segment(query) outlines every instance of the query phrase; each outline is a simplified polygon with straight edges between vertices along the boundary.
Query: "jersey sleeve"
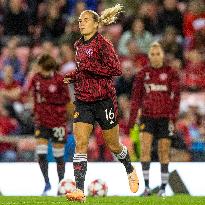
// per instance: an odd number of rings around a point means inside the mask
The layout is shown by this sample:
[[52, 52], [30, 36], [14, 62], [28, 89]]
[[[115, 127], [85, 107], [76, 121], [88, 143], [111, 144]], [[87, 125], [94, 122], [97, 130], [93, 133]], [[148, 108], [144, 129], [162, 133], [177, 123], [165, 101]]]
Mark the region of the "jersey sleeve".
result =
[[170, 118], [174, 121], [176, 121], [179, 111], [180, 97], [180, 81], [179, 76], [177, 72], [178, 71], [173, 71], [171, 76], [170, 83], [171, 92], [172, 108], [172, 112]]
[[111, 77], [114, 76], [118, 76], [122, 74], [120, 67], [120, 63], [117, 55], [114, 49], [113, 45], [108, 42], [104, 40], [102, 44], [101, 43], [101, 48], [99, 49], [100, 61], [99, 63], [96, 59], [89, 59], [82, 63], [82, 64], [80, 67], [81, 70], [85, 70], [99, 75]]
[[64, 78], [65, 77], [66, 78], [70, 78], [71, 79], [70, 82], [71, 83], [75, 82], [77, 79], [77, 75], [79, 72], [77, 69], [72, 72], [65, 74]]
[[128, 125], [129, 128], [132, 128], [134, 126], [137, 116], [139, 108], [140, 110], [143, 95], [144, 91], [144, 74], [143, 70], [136, 74], [133, 85], [131, 97], [131, 102], [130, 117]]

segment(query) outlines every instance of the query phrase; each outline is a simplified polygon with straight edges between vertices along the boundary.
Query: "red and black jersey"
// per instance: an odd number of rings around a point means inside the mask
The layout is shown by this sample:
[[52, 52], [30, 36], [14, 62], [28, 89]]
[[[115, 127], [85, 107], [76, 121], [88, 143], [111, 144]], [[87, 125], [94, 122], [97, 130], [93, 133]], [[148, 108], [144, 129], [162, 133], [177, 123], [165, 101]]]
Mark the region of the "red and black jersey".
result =
[[76, 98], [82, 101], [91, 102], [108, 98], [113, 98], [116, 92], [113, 80], [113, 76], [121, 75], [120, 65], [118, 57], [114, 50], [113, 45], [109, 42], [100, 34], [96, 33], [90, 40], [84, 42], [83, 38], [79, 39], [75, 44], [76, 55], [75, 58], [77, 69], [73, 73], [66, 75], [73, 80], [74, 84]]
[[69, 94], [68, 87], [64, 84], [62, 83], [63, 79], [63, 76], [55, 72], [54, 72], [52, 76], [50, 77], [45, 77], [40, 74], [40, 73], [35, 74], [29, 81], [26, 86], [24, 90], [31, 90], [33, 91], [34, 101], [34, 112], [35, 120], [37, 125], [45, 126], [47, 128], [52, 128], [61, 126], [65, 126], [67, 119], [66, 114], [67, 116], [66, 106], [70, 99]]
[[164, 66], [160, 68], [156, 69], [149, 66], [147, 66], [140, 71], [136, 76], [133, 87], [132, 91], [131, 108], [131, 112], [129, 123], [129, 127], [133, 127], [136, 119], [139, 107], [142, 111], [142, 116], [153, 117], [153, 118], [166, 117], [170, 119], [175, 120], [178, 114], [179, 105], [180, 99], [180, 82], [178, 74], [175, 70], [168, 66]]

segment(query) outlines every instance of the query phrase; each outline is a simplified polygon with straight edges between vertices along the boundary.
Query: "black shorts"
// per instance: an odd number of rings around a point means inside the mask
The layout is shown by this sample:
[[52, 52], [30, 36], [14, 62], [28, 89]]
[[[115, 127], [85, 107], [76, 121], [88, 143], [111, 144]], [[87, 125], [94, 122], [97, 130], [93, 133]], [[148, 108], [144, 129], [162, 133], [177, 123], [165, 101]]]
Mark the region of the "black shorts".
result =
[[174, 129], [172, 124], [168, 118], [154, 118], [142, 116], [140, 119], [140, 131], [143, 132], [147, 132], [153, 135], [154, 137], [159, 138], [170, 138], [170, 140], [173, 136]]
[[67, 130], [66, 126], [56, 127], [52, 128], [48, 128], [41, 126], [37, 126], [35, 129], [35, 136], [38, 140], [38, 138], [42, 138], [47, 140], [51, 140], [51, 142], [56, 143], [61, 143], [65, 144], [67, 135]]
[[107, 99], [101, 100], [93, 102], [85, 102], [78, 100], [75, 101], [76, 109], [75, 107], [74, 118], [74, 123], [78, 122], [82, 122], [94, 125], [97, 121], [103, 130], [107, 130], [111, 129], [117, 125], [118, 123], [114, 107], [113, 101], [109, 98]]

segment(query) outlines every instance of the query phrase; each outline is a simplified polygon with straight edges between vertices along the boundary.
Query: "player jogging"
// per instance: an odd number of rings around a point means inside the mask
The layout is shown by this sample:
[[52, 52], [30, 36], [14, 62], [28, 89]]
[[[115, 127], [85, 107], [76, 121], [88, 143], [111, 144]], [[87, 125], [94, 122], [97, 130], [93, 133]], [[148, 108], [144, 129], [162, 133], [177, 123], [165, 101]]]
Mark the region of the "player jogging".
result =
[[71, 201], [85, 201], [84, 188], [84, 184], [87, 167], [87, 156], [88, 140], [93, 128], [95, 122], [98, 122], [103, 131], [103, 136], [107, 146], [114, 153], [117, 158], [125, 167], [128, 176], [130, 188], [132, 192], [137, 192], [138, 188], [138, 178], [135, 169], [131, 164], [129, 155], [126, 147], [122, 145], [119, 141], [118, 111], [116, 97], [116, 92], [114, 87], [113, 76], [117, 76], [121, 75], [119, 60], [114, 50], [113, 45], [104, 38], [98, 31], [99, 26], [103, 25], [107, 25], [114, 22], [117, 18], [117, 14], [121, 12], [122, 6], [118, 4], [116, 6], [105, 10], [100, 17], [96, 12], [90, 10], [86, 10], [82, 12], [79, 18], [79, 26], [82, 36], [75, 44], [76, 54], [75, 61], [76, 59], [77, 68], [75, 72], [67, 76], [64, 80], [65, 83], [74, 82], [76, 102], [75, 101], [76, 108], [74, 116], [74, 121], [73, 130], [76, 141], [76, 148], [73, 160], [74, 173], [77, 189], [72, 193], [66, 195], [67, 199]]
[[25, 87], [26, 90], [32, 90], [34, 101], [35, 132], [35, 136], [37, 139], [37, 145], [36, 150], [41, 171], [44, 177], [45, 183], [45, 188], [42, 195], [47, 195], [47, 193], [51, 188], [48, 175], [48, 163], [47, 159], [48, 147], [48, 141], [51, 140], [53, 147], [53, 154], [55, 158], [57, 165], [57, 169], [59, 181], [64, 178], [65, 168], [65, 163], [63, 159], [64, 153], [64, 146], [66, 139], [67, 131], [66, 127], [67, 121], [67, 117], [66, 106], [69, 101], [69, 94], [68, 89], [66, 85], [62, 83], [64, 77], [56, 72], [57, 62], [49, 55], [45, 54], [40, 57], [37, 64], [39, 72], [35, 73]]
[[151, 156], [151, 147], [154, 136], [158, 139], [158, 154], [161, 165], [161, 179], [162, 183], [160, 187], [160, 191], [158, 193], [159, 196], [165, 196], [165, 187], [168, 182], [168, 178], [169, 150], [173, 133], [173, 124], [176, 119], [178, 113], [180, 97], [179, 78], [177, 72], [170, 67], [164, 64], [164, 51], [159, 43], [156, 42], [151, 45], [149, 52], [150, 65], [144, 68], [138, 73], [137, 73], [132, 92], [131, 115], [130, 114], [129, 127], [131, 128], [133, 127], [137, 117], [138, 110], [141, 108], [140, 126], [141, 130], [141, 161], [144, 179], [145, 181], [145, 189], [143, 195], [146, 196], [150, 195], [151, 193], [149, 186], [149, 172]]

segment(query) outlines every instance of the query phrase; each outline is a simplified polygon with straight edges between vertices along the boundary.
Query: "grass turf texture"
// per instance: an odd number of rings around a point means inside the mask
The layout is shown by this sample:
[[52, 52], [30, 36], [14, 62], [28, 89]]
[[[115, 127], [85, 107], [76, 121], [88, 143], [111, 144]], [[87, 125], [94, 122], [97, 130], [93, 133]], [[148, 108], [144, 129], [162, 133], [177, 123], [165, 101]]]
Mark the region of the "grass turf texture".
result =
[[[95, 197], [97, 198], [89, 197], [87, 198], [86, 203], [82, 203], [83, 204], [88, 205], [120, 205], [173, 205], [205, 205], [205, 197], [195, 197], [183, 195], [179, 195], [175, 196], [162, 198], [156, 197], [158, 196], [146, 197]], [[65, 197], [32, 197], [16, 197], [0, 196], [0, 205], [55, 205], [66, 205], [70, 204], [74, 205], [77, 204], [81, 204], [81, 203], [75, 202], [68, 202], [65, 198]]]

